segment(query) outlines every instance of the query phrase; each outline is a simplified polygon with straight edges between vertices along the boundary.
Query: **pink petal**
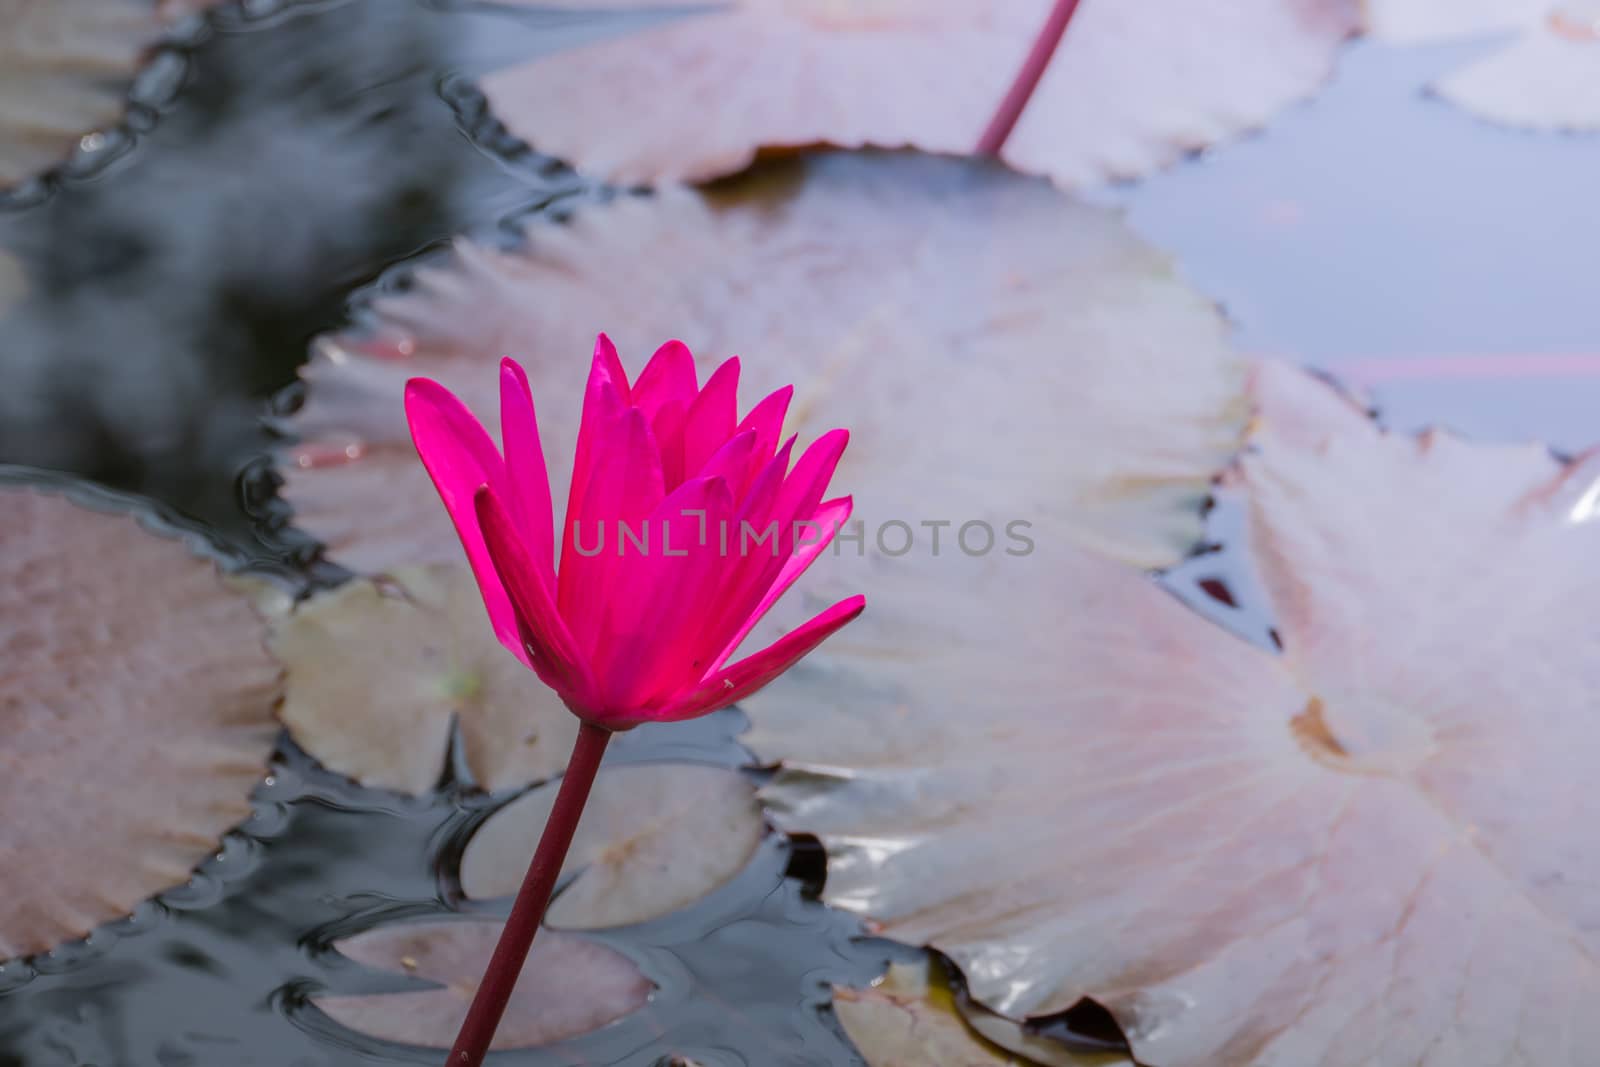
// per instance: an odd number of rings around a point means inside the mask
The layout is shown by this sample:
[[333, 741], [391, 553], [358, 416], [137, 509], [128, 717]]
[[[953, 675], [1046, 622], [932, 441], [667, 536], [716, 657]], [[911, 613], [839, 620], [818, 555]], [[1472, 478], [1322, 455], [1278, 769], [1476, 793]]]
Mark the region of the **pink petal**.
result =
[[650, 424], [662, 456], [664, 484], [669, 491], [682, 483], [686, 474], [684, 459], [684, 431], [688, 410], [697, 393], [696, 369], [690, 350], [680, 341], [672, 340], [661, 346], [652, 357], [633, 386], [631, 403], [643, 412]]
[[[740, 361], [734, 356], [718, 367], [689, 407], [684, 430], [684, 476], [694, 476], [718, 449], [732, 437], [737, 419], [737, 389], [740, 373]], [[736, 498], [742, 495], [743, 486], [733, 483], [732, 488]]]
[[723, 478], [693, 478], [664, 500], [647, 521], [648, 546], [642, 551], [630, 544], [622, 560], [614, 590], [626, 590], [607, 604], [607, 619], [594, 661], [611, 708], [638, 707], [648, 698], [693, 686], [704, 674], [704, 663], [693, 658], [700, 644], [704, 619], [717, 594], [724, 560], [716, 531], [733, 515], [733, 499]]
[[692, 354], [683, 341], [671, 340], [662, 345], [654, 354], [634, 384], [630, 402], [643, 411], [646, 417], [653, 423], [657, 414], [666, 406], [677, 405], [686, 411], [695, 398], [698, 390], [696, 370]]
[[557, 603], [582, 648], [594, 658], [606, 608], [613, 595], [631, 595], [617, 585], [624, 525], [636, 532], [665, 497], [659, 453], [642, 411], [626, 407], [610, 419], [583, 430], [591, 435], [592, 471], [577, 510], [569, 508]]
[[763, 458], [772, 455], [776, 447], [793, 393], [792, 384], [774, 392], [759, 402], [736, 428], [735, 433], [754, 428], [757, 433], [756, 455]]
[[698, 474], [700, 478], [721, 477], [728, 483], [731, 493], [738, 487], [749, 481], [755, 455], [756, 435], [754, 431], [747, 430], [731, 438], [704, 464]]
[[[594, 467], [594, 448], [598, 435], [598, 426], [626, 408], [628, 395], [627, 378], [610, 337], [600, 334], [595, 341], [594, 363], [589, 367], [589, 383], [584, 389], [584, 413], [578, 425], [578, 447], [573, 455], [573, 481], [566, 497], [566, 513], [570, 517], [579, 513]], [[566, 561], [571, 554], [571, 536], [574, 527], [568, 522], [562, 534], [562, 570], [566, 570]]]
[[857, 595], [841, 601], [764, 649], [716, 674], [695, 690], [652, 717], [651, 721], [678, 721], [706, 714], [750, 696], [778, 677], [834, 633], [860, 615], [865, 605], [865, 596]]
[[[715, 643], [719, 652], [714, 662], [720, 662], [733, 652], [725, 644], [748, 625], [763, 596], [770, 590], [795, 551], [796, 520], [809, 520], [816, 512], [848, 441], [848, 433], [840, 428], [823, 435], [808, 448], [777, 492], [769, 510], [750, 510], [748, 520], [754, 531], [747, 544], [741, 527], [726, 576], [717, 620], [705, 630], [707, 639]], [[756, 540], [770, 529], [775, 539], [762, 544]]]
[[775, 454], [763, 464], [742, 500], [739, 517], [754, 522], [756, 516], [767, 516], [776, 503], [777, 495], [788, 475], [790, 458], [799, 435], [792, 435]]
[[415, 377], [406, 383], [404, 402], [407, 419], [416, 449], [452, 520], [477, 582], [497, 638], [527, 663], [512, 603], [498, 576], [485, 544], [473, 500], [478, 487], [485, 485], [504, 488], [505, 464], [486, 431], [460, 400], [434, 380]]
[[528, 380], [522, 367], [507, 356], [501, 363], [501, 427], [507, 475], [508, 504], [524, 539], [546, 585], [553, 588], [554, 560], [552, 506], [547, 469], [539, 437], [538, 425]]
[[524, 648], [524, 659], [546, 683], [576, 709], [593, 706], [595, 693], [594, 680], [583, 656], [551, 598], [549, 587], [537, 561], [519, 534], [515, 519], [493, 489], [485, 485], [475, 493], [475, 509], [490, 555], [500, 579], [514, 604], [519, 636]]
[[844, 497], [822, 504], [808, 521], [816, 527], [817, 533], [804, 535], [796, 541], [792, 553], [784, 563], [776, 579], [722, 650], [711, 663], [707, 675], [719, 669], [735, 652], [754, 627], [832, 541], [838, 530], [848, 521], [853, 505], [852, 497]]

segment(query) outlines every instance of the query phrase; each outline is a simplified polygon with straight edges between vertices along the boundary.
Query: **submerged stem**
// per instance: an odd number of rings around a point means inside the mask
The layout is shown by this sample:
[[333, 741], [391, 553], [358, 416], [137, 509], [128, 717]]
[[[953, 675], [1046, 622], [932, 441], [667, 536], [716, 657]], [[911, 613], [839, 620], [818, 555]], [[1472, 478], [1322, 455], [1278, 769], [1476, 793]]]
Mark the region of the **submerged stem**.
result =
[[575, 745], [553, 806], [508, 919], [452, 1049], [446, 1067], [479, 1067], [486, 1055], [542, 921], [612, 732], [584, 721], [580, 727]]
[[1044, 73], [1068, 25], [1079, 6], [1080, 0], [1055, 0], [1051, 12], [1035, 40], [1014, 81], [978, 142], [976, 153], [983, 156], [996, 156], [1015, 126]]

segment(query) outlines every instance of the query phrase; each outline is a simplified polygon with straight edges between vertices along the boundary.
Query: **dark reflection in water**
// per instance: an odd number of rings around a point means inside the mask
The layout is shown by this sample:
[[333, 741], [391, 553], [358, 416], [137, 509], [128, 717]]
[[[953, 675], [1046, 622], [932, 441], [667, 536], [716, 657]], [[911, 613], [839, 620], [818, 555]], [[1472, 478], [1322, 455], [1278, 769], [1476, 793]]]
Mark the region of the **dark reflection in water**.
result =
[[475, 8], [461, 11], [403, 0], [226, 6], [188, 28], [139, 81], [128, 127], [48, 180], [0, 196], [0, 248], [22, 263], [27, 294], [0, 322], [0, 461], [67, 470], [156, 497], [202, 520], [255, 553], [271, 555], [282, 547], [258, 542], [235, 497], [235, 475], [269, 444], [258, 418], [264, 399], [291, 383], [312, 335], [341, 323], [347, 294], [396, 262], [458, 234], [476, 232], [579, 186], [571, 172], [509, 140], [485, 113], [469, 77], [483, 68], [574, 43], [625, 22], [610, 18]]
[[[343, 1030], [308, 1002], [318, 993], [375, 994], [421, 987], [411, 978], [367, 970], [337, 955], [330, 943], [380, 923], [465, 911], [499, 913], [500, 908], [458, 901], [448, 860], [498, 800], [452, 792], [416, 799], [365, 789], [328, 774], [286, 741], [256, 797], [256, 812], [187, 886], [144, 906], [133, 916], [45, 956], [0, 966], [0, 1065], [321, 1067], [352, 1063], [438, 1063], [441, 1053], [384, 1043]], [[773, 835], [742, 874], [695, 905], [665, 919], [590, 935], [631, 957], [659, 988], [645, 1009], [595, 1033], [545, 1049], [503, 1054], [498, 1063], [537, 1065], [653, 1065], [676, 1053], [710, 1067], [780, 1067], [859, 1062], [827, 1009], [831, 983], [866, 984], [885, 967], [886, 951], [862, 940], [857, 922], [803, 897], [800, 883], [785, 877], [788, 842]], [[679, 732], [639, 733], [616, 748], [618, 762], [687, 754], [743, 760], [732, 738], [743, 725], [736, 712], [706, 720], [688, 739]]]

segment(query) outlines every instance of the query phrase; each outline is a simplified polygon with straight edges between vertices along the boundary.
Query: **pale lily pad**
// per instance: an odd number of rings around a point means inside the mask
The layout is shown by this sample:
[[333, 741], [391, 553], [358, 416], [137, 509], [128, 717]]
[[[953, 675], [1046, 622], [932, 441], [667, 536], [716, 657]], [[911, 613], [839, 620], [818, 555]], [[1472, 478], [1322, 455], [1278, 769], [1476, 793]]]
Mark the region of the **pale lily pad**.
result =
[[1043, 1061], [1032, 1060], [984, 1039], [962, 1020], [955, 997], [943, 977], [935, 972], [931, 963], [895, 963], [884, 978], [868, 989], [834, 988], [834, 1009], [848, 1035], [871, 1067], [1028, 1067], [1041, 1063], [1071, 1067], [1112, 1067], [1129, 1063], [1126, 1057], [1089, 1054], [1075, 1056], [1058, 1047], [1047, 1051], [1053, 1058]]
[[[736, 770], [688, 764], [647, 764], [607, 768], [598, 776], [562, 874], [576, 876], [557, 896], [545, 919], [553, 927], [589, 929], [643, 922], [678, 910], [728, 881], [748, 864], [765, 829], [753, 786]], [[472, 837], [461, 860], [461, 884], [470, 897], [512, 896], [520, 885], [560, 785], [552, 781], [495, 813]]]
[[1234, 480], [1250, 509], [1253, 550], [1284, 650], [1275, 656], [1203, 619], [1143, 576], [1050, 540], [1028, 559], [997, 561], [966, 576], [884, 572], [861, 585], [873, 606], [853, 629], [749, 702], [752, 748], [785, 766], [765, 795], [781, 827], [818, 834], [830, 853], [826, 900], [872, 919], [886, 936], [937, 947], [961, 966], [975, 1000], [1017, 1022], [1062, 1011], [1087, 996], [1110, 1009], [1140, 1062], [1170, 1066], [1587, 1065], [1600, 1039], [1600, 924], [1595, 913], [1600, 856], [1589, 844], [1600, 809], [1590, 765], [1600, 737], [1590, 681], [1600, 654], [1591, 593], [1600, 565], [1600, 457], [1564, 469], [1540, 446], [1472, 446], [1444, 434], [1386, 435], [1340, 394], [1299, 371], [1269, 364], [1257, 381], [1260, 429]]
[[[330, 557], [357, 570], [383, 571], [408, 562], [462, 561], [460, 544], [405, 432], [400, 395], [408, 375], [433, 376], [461, 396], [494, 430], [498, 359], [508, 352], [526, 361], [551, 470], [570, 470], [577, 412], [595, 332], [607, 330], [634, 366], [667, 336], [685, 340], [705, 368], [741, 353], [746, 397], [796, 383], [788, 429], [808, 438], [837, 425], [849, 427], [853, 439], [834, 483], [853, 493], [870, 548], [883, 524], [906, 523], [926, 554], [932, 547], [926, 522], [945, 522], [942, 553], [960, 562], [956, 528], [968, 521], [989, 523], [1002, 552], [1013, 520], [1147, 566], [1181, 559], [1201, 535], [1199, 508], [1211, 477], [1237, 448], [1246, 418], [1243, 363], [1230, 351], [1221, 315], [1175, 277], [1170, 261], [1135, 238], [1117, 216], [994, 165], [905, 154], [823, 152], [702, 191], [679, 187], [580, 207], [570, 224], [533, 224], [525, 250], [508, 252], [462, 243], [447, 265], [418, 271], [412, 292], [378, 300], [372, 332], [325, 339], [305, 371], [309, 398], [291, 426], [305, 442], [290, 454], [285, 491], [302, 527], [328, 544]], [[984, 496], [950, 472], [977, 483], [1000, 476], [1005, 490]], [[560, 514], [566, 478], [552, 477]], [[892, 552], [903, 531], [890, 527]], [[859, 550], [836, 540], [848, 559]]]
[[[358, 996], [320, 996], [312, 1002], [333, 1020], [354, 1031], [408, 1045], [448, 1048], [458, 1031], [503, 927], [499, 921], [457, 920], [379, 927], [335, 944], [336, 949], [357, 963], [438, 983], [439, 988]], [[491, 1048], [506, 1049], [544, 1045], [585, 1034], [624, 1017], [646, 1003], [654, 986], [627, 957], [604, 945], [561, 931], [542, 930], [536, 939]]]
[[[493, 110], [519, 137], [583, 170], [623, 184], [709, 179], [740, 171], [764, 148], [906, 146], [942, 153], [971, 153], [1050, 11], [1052, 0], [981, 4], [956, 0], [734, 0], [624, 36], [612, 37], [492, 75], [483, 82]], [[1199, 9], [1184, 0], [1083, 0], [1002, 155], [1010, 165], [1072, 187], [1146, 174], [1183, 156], [1263, 123], [1283, 107], [1306, 95], [1328, 74], [1340, 45], [1358, 26], [1357, 0], [1219, 0]], [[583, 8], [615, 6], [591, 2], [566, 5]]]
[[265, 625], [246, 596], [227, 584], [214, 562], [197, 557], [181, 540], [146, 530], [132, 516], [88, 510], [61, 496], [0, 484], [0, 804], [0, 865], [6, 884], [0, 899], [0, 959], [39, 953], [122, 915], [153, 894], [184, 883], [198, 864], [217, 851], [222, 833], [250, 815], [250, 790], [261, 780], [279, 729], [272, 714], [280, 693], [279, 671], [264, 647]]
[[402, 569], [381, 583], [358, 579], [314, 597], [273, 621], [272, 649], [289, 671], [282, 717], [297, 742], [329, 768], [368, 785], [418, 794], [433, 788], [445, 772], [454, 722], [459, 725], [463, 756], [476, 784], [493, 791], [556, 775], [564, 767], [576, 737], [577, 720], [541, 681], [498, 643], [485, 613], [476, 583], [464, 564]]
[[115, 124], [123, 112], [127, 89], [146, 50], [157, 40], [165, 27], [156, 0], [0, 0], [0, 189], [63, 161], [82, 136]]
[[1362, 0], [1363, 24], [1368, 35], [1389, 42], [1410, 44], [1507, 32], [1533, 24], [1553, 7], [1553, 0]]
[[1543, 130], [1600, 131], [1600, 0], [1568, 0], [1531, 26], [1508, 47], [1443, 78], [1435, 88], [1440, 95], [1476, 115], [1511, 126]]
[[1438, 94], [1475, 115], [1510, 126], [1539, 130], [1600, 131], [1600, 0], [1367, 0], [1368, 31], [1387, 40], [1425, 42], [1496, 33], [1513, 35], [1505, 46], [1441, 78], [1432, 88]]

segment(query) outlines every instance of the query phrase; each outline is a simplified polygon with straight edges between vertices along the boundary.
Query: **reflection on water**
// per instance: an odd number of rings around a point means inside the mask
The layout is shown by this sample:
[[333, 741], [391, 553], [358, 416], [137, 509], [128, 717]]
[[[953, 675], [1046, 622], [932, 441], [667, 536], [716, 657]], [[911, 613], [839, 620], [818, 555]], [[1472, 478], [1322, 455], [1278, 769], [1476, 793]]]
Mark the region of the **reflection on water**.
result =
[[605, 31], [608, 20], [449, 11], [398, 0], [225, 6], [166, 51], [138, 85], [130, 130], [97, 139], [102, 150], [79, 157], [61, 176], [14, 191], [0, 202], [0, 248], [21, 265], [27, 294], [0, 321], [0, 460], [68, 470], [163, 499], [262, 553], [234, 498], [233, 476], [268, 444], [257, 418], [265, 397], [291, 383], [310, 337], [341, 322], [346, 295], [391, 264], [461, 232], [480, 230], [578, 185], [564, 169], [504, 141], [465, 77], [483, 65], [556, 47]]
[[[436, 1063], [441, 1054], [388, 1044], [340, 1029], [308, 1002], [319, 993], [375, 994], [415, 987], [409, 979], [360, 968], [332, 951], [330, 943], [381, 923], [484, 907], [459, 901], [449, 860], [498, 800], [450, 793], [417, 799], [361, 788], [324, 771], [286, 742], [256, 798], [256, 812], [189, 884], [77, 943], [36, 959], [0, 966], [0, 1065], [327, 1067], [351, 1063]], [[800, 1067], [858, 1062], [826, 1008], [832, 983], [865, 984], [885, 967], [885, 953], [860, 940], [858, 923], [803, 897], [799, 882], [784, 878], [789, 845], [773, 836], [741, 875], [695, 905], [665, 919], [592, 935], [631, 957], [659, 988], [648, 1006], [612, 1026], [551, 1048], [504, 1054], [497, 1062], [529, 1065], [654, 1065], [673, 1052], [710, 1067]], [[694, 738], [644, 734], [617, 748], [620, 760], [655, 759], [685, 752], [743, 759], [730, 737], [743, 726], [736, 713], [724, 713], [700, 725]]]

